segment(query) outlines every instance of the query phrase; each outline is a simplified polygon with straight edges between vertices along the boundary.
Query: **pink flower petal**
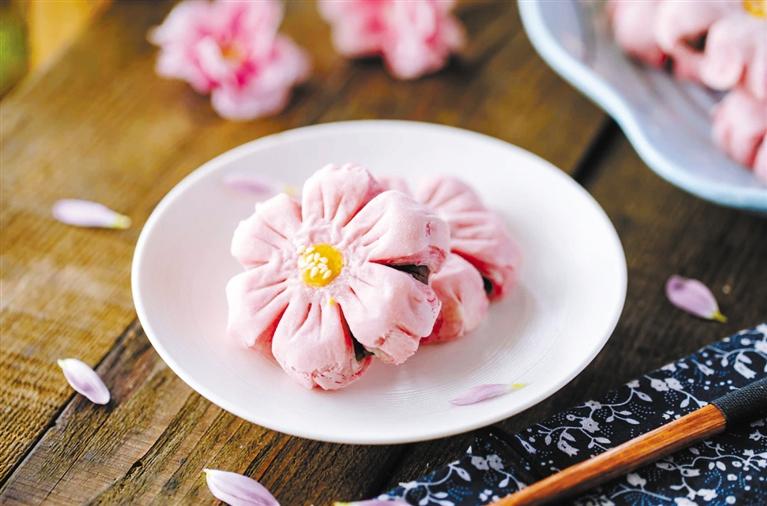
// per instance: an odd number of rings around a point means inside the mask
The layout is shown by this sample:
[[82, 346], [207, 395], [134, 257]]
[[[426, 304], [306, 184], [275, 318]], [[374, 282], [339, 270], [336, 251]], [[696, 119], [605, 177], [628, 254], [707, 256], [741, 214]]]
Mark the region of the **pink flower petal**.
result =
[[305, 181], [302, 193], [302, 215], [304, 220], [319, 218], [334, 223], [339, 227], [344, 227], [356, 216], [360, 213], [373, 198], [382, 192], [382, 188], [366, 168], [351, 163], [347, 163], [342, 165], [330, 164], [324, 166]]
[[232, 506], [279, 506], [279, 503], [267, 489], [255, 480], [237, 473], [212, 469], [204, 469], [206, 476], [206, 481], [210, 491], [216, 498]]
[[229, 188], [245, 193], [249, 193], [261, 197], [270, 197], [280, 192], [275, 184], [264, 178], [256, 175], [232, 174], [224, 177], [223, 182]]
[[365, 372], [371, 361], [369, 356], [357, 361], [348, 328], [345, 324], [338, 304], [326, 300], [321, 303], [316, 293], [311, 294], [299, 289], [294, 291], [287, 308], [282, 315], [271, 339], [271, 349], [274, 357], [286, 373], [307, 388], [319, 387], [326, 390], [334, 390], [342, 388], [356, 380]]
[[110, 393], [99, 376], [93, 369], [83, 362], [77, 359], [61, 359], [57, 361], [63, 372], [66, 379], [73, 389], [87, 398], [94, 403], [103, 405], [108, 403], [110, 399]]
[[719, 310], [717, 302], [710, 290], [704, 284], [697, 280], [685, 278], [677, 275], [672, 275], [668, 280], [666, 284], [666, 294], [670, 302], [675, 306], [685, 311], [702, 318], [715, 320], [723, 323], [728, 320]]
[[[440, 310], [441, 305], [432, 288], [407, 274], [387, 266], [371, 262], [355, 267], [353, 276], [349, 276], [348, 285], [340, 289], [336, 296], [352, 334], [366, 349], [372, 352], [381, 360], [387, 363], [402, 364], [418, 350], [421, 338], [430, 334]], [[371, 311], [375, 312], [375, 317], [371, 317]]]
[[[367, 261], [388, 265], [403, 265], [410, 264], [427, 266], [431, 272], [438, 272], [444, 263], [450, 243], [450, 231], [447, 223], [438, 216], [434, 210], [397, 191], [387, 191], [378, 195], [368, 202], [343, 228], [343, 244], [357, 243], [363, 245], [360, 249], [364, 254]], [[403, 224], [407, 224], [409, 232], [404, 235], [400, 234]]]
[[118, 213], [99, 203], [84, 200], [74, 199], [62, 199], [54, 203], [52, 210], [53, 217], [63, 223], [75, 226], [118, 229], [126, 229], [130, 226], [131, 222], [130, 218]]
[[226, 287], [226, 294], [229, 305], [228, 335], [247, 346], [271, 350], [271, 344], [276, 326], [285, 311], [293, 292], [283, 274], [279, 262], [271, 261], [253, 267], [231, 278]]
[[252, 267], [268, 262], [272, 258], [275, 247], [283, 251], [292, 251], [293, 247], [291, 242], [285, 238], [294, 236], [301, 227], [301, 207], [297, 201], [285, 194], [279, 194], [255, 205], [255, 214], [240, 222], [235, 231], [231, 246], [231, 253], [244, 267]]
[[449, 253], [446, 262], [440, 271], [431, 277], [431, 286], [442, 304], [441, 310], [431, 334], [422, 340], [420, 344], [427, 344], [444, 342], [459, 338], [474, 330], [481, 324], [488, 312], [489, 301], [485, 289], [482, 277], [478, 270], [462, 257], [453, 253]]
[[501, 396], [524, 387], [523, 384], [514, 383], [516, 384], [485, 384], [473, 387], [465, 393], [455, 399], [449, 400], [452, 404], [460, 406], [474, 404], [486, 400]]

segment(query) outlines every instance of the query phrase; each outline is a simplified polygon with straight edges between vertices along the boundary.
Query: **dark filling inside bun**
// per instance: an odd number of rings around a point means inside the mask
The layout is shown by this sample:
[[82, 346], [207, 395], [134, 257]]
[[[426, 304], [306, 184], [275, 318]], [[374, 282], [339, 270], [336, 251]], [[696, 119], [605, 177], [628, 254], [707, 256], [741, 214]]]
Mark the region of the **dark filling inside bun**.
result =
[[430, 269], [426, 266], [409, 264], [410, 265], [390, 265], [390, 267], [410, 275], [415, 279], [420, 282], [427, 285], [430, 273]]
[[494, 287], [494, 286], [491, 280], [483, 276], [482, 279], [485, 292], [489, 295], [493, 293]]
[[703, 52], [705, 48], [707, 34], [705, 33], [684, 40], [684, 43], [691, 49], [697, 52]]
[[361, 361], [368, 356], [372, 355], [372, 352], [368, 351], [363, 345], [352, 336], [352, 341], [354, 349], [356, 361]]

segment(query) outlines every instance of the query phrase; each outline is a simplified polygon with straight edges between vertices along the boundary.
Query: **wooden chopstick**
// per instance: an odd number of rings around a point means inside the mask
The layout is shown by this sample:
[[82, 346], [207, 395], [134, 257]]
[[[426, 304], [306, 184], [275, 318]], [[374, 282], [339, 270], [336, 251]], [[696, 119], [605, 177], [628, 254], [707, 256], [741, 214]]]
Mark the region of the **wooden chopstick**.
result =
[[514, 506], [543, 504], [570, 496], [594, 487], [701, 440], [722, 432], [729, 426], [742, 422], [750, 421], [767, 413], [767, 377], [738, 390], [732, 392], [693, 412], [583, 462], [574, 465], [495, 502], [490, 506]]

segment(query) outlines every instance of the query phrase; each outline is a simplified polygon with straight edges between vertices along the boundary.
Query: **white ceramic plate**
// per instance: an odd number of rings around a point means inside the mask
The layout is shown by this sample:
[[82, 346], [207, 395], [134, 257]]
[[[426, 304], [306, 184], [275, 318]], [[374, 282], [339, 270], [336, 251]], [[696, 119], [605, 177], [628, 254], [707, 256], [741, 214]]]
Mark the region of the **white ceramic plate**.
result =
[[[132, 275], [134, 300], [142, 326], [160, 356], [186, 383], [217, 405], [247, 420], [278, 431], [324, 441], [367, 444], [405, 443], [451, 435], [494, 423], [534, 405], [561, 388], [593, 359], [613, 330], [622, 309], [626, 287], [626, 266], [621, 244], [608, 218], [586, 191], [558, 169], [529, 152], [490, 137], [438, 125], [393, 121], [359, 121], [312, 126], [278, 134], [245, 144], [210, 161], [178, 184], [159, 204], [147, 222], [136, 247]], [[489, 205], [503, 214], [524, 255], [519, 284], [510, 297], [492, 307], [490, 315], [479, 330], [454, 343], [424, 347], [401, 367], [374, 363], [361, 379], [342, 391], [307, 391], [287, 377], [276, 364], [225, 338], [226, 313], [225, 283], [242, 269], [229, 253], [230, 238], [238, 221], [253, 212], [254, 197], [238, 193], [222, 184], [224, 176], [251, 172], [298, 187], [315, 170], [328, 162], [358, 161], [378, 174], [413, 176], [446, 172], [469, 179]], [[448, 401], [475, 385], [500, 382], [522, 382], [529, 386], [507, 396], [470, 406], [454, 407]]]
[[583, 0], [560, 1], [518, 0], [524, 27], [535, 48], [552, 68], [611, 115], [620, 126], [640, 156], [651, 169], [671, 183], [697, 196], [722, 205], [763, 213], [767, 213], [767, 184], [758, 180], [752, 172], [726, 156], [711, 140], [709, 111], [719, 99], [719, 95], [698, 85], [675, 80], [666, 72], [645, 67], [630, 60], [614, 42], [607, 25], [602, 2]]

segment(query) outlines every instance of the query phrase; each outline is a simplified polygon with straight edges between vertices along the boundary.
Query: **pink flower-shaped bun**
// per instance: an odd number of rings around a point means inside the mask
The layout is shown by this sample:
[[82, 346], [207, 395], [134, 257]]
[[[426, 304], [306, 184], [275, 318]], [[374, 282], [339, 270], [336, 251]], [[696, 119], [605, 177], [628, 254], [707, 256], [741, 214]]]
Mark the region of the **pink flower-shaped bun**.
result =
[[713, 135], [715, 143], [732, 158], [738, 162], [754, 169], [756, 176], [767, 182], [767, 99], [759, 100], [743, 89], [735, 89], [727, 94], [714, 110], [713, 119]]
[[275, 0], [262, 0], [251, 2], [186, 0], [174, 7], [161, 25], [152, 30], [149, 37], [150, 41], [161, 48], [155, 71], [161, 76], [185, 80], [200, 93], [211, 93], [212, 106], [223, 117], [235, 120], [244, 120], [275, 113], [283, 109], [288, 101], [292, 87], [307, 79], [310, 65], [308, 57], [290, 38], [277, 34], [283, 13], [282, 4]]
[[740, 2], [729, 0], [708, 0], [704, 2], [670, 1], [663, 1], [659, 3], [653, 26], [655, 39], [661, 49], [673, 59], [674, 65], [674, 72], [679, 78], [699, 81], [703, 56], [703, 47], [696, 47], [698, 41], [705, 36], [714, 23], [726, 16], [741, 9]]
[[417, 350], [421, 338], [430, 334], [440, 309], [439, 299], [427, 282], [429, 274], [440, 270], [447, 254], [449, 235], [447, 224], [411, 198], [398, 192], [384, 191], [366, 169], [346, 164], [341, 167], [327, 166], [310, 177], [304, 185], [301, 204], [284, 193], [257, 205], [255, 213], [237, 226], [232, 243], [232, 253], [247, 270], [231, 279], [226, 289], [229, 306], [229, 334], [250, 346], [269, 350], [284, 370], [306, 387], [341, 388], [361, 375], [369, 363], [368, 351], [388, 363], [401, 364]]
[[767, 100], [767, 17], [758, 17], [747, 12], [745, 8], [734, 12], [714, 23], [708, 33], [701, 69], [701, 78], [704, 84], [719, 90], [726, 90], [738, 86], [743, 87], [760, 100]]
[[435, 71], [444, 66], [450, 54], [460, 48], [464, 42], [464, 34], [462, 26], [450, 12], [455, 2], [451, 0], [319, 0], [320, 13], [332, 25], [334, 44], [338, 52], [347, 57], [382, 56], [392, 74], [401, 79], [412, 79]]
[[[753, 169], [756, 176], [762, 181], [767, 182], [767, 141], [763, 140], [755, 158], [754, 166]], [[764, 137], [767, 139], [767, 136]]]
[[519, 251], [500, 216], [486, 208], [477, 194], [471, 187], [459, 179], [452, 177], [440, 177], [425, 181], [414, 192], [415, 198], [433, 210], [448, 223], [450, 230], [450, 250], [463, 257], [479, 271], [484, 279], [491, 299], [499, 298], [512, 287], [516, 279], [516, 272], [520, 259]]
[[431, 334], [423, 340], [423, 344], [429, 344], [453, 340], [475, 330], [481, 323], [488, 312], [489, 300], [486, 293], [482, 277], [475, 267], [458, 254], [450, 253], [442, 269], [432, 279], [432, 286], [442, 304], [442, 308]]
[[697, 47], [712, 25], [737, 7], [732, 0], [709, 0], [704, 2], [671, 1], [663, 0], [608, 0], [607, 13], [616, 41], [627, 53], [649, 65], [659, 67], [668, 61], [672, 62], [675, 75], [680, 78], [699, 81], [703, 56], [703, 47]]
[[661, 0], [626, 1], [622, 0], [609, 0], [607, 4], [607, 12], [616, 42], [621, 46], [624, 51], [637, 59], [655, 67], [659, 67], [667, 60], [667, 55], [657, 44], [653, 31], [647, 28], [653, 26]]
[[447, 222], [451, 231], [450, 254], [444, 268], [432, 277], [432, 286], [442, 302], [442, 309], [431, 335], [423, 342], [428, 343], [448, 341], [462, 336], [478, 327], [488, 311], [489, 300], [501, 297], [514, 283], [519, 262], [519, 253], [500, 217], [486, 208], [479, 197], [467, 184], [454, 177], [440, 177], [424, 181], [412, 191], [404, 180], [397, 178], [386, 178], [381, 181], [385, 186], [415, 196], [416, 200], [425, 204]]

